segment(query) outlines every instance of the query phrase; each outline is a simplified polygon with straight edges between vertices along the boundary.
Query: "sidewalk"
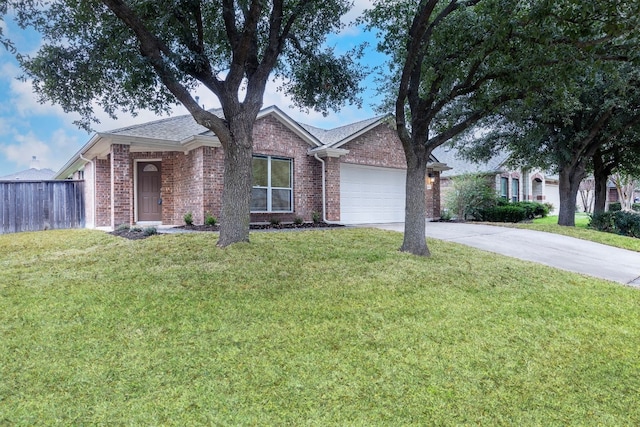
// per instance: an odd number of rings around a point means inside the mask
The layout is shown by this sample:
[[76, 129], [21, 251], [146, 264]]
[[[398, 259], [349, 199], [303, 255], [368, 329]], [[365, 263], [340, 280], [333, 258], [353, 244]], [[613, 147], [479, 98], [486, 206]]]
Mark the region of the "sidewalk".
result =
[[[640, 253], [556, 234], [530, 230], [466, 223], [429, 222], [426, 226], [426, 237], [458, 243], [508, 256], [538, 263], [561, 269], [621, 283], [640, 288]], [[370, 226], [382, 229], [404, 232], [404, 223], [394, 224], [374, 224]]]

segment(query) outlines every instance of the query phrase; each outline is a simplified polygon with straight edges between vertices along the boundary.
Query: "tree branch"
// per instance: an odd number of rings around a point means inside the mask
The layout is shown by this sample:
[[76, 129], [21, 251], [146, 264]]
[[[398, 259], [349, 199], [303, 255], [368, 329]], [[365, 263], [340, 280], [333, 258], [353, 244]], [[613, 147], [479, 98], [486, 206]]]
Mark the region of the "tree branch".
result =
[[201, 108], [188, 91], [178, 80], [173, 72], [164, 59], [162, 54], [169, 56], [173, 53], [154, 35], [148, 30], [140, 18], [121, 0], [102, 0], [105, 5], [134, 32], [140, 44], [141, 54], [148, 59], [152, 67], [169, 91], [183, 104], [198, 123], [211, 130], [217, 135], [223, 145], [231, 142], [231, 135], [223, 120], [211, 113]]

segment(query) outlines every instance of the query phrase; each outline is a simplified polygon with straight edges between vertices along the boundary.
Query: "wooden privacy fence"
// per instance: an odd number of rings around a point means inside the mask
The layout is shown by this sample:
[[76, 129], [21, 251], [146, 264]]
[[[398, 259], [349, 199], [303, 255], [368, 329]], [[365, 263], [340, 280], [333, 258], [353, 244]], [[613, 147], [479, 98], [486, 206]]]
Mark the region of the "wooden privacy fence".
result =
[[0, 218], [2, 222], [1, 234], [25, 231], [34, 231], [50, 229], [77, 228], [83, 228], [85, 224], [84, 193], [84, 181], [11, 181], [9, 182], [0, 182]]

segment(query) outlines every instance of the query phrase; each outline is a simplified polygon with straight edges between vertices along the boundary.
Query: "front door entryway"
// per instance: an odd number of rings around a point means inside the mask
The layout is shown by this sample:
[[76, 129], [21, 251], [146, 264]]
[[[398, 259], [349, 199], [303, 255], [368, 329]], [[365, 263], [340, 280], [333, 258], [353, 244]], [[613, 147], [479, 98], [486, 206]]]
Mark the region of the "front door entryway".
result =
[[160, 162], [140, 162], [137, 164], [138, 190], [137, 198], [138, 200], [138, 210], [137, 221], [162, 221], [162, 215], [161, 182]]

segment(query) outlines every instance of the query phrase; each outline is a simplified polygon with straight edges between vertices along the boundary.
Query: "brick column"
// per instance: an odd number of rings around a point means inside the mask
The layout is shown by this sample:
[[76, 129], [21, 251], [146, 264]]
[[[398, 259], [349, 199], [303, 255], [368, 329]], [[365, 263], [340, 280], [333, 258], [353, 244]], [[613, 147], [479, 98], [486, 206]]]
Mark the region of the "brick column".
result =
[[325, 175], [326, 207], [326, 216], [329, 221], [340, 221], [340, 163], [338, 158], [328, 157], [324, 159], [326, 167]]
[[131, 225], [133, 222], [132, 168], [131, 163], [129, 145], [112, 144], [111, 149], [111, 226], [115, 228], [121, 224], [126, 224]]
[[96, 227], [104, 227], [111, 226], [111, 174], [110, 159], [99, 159], [95, 158], [94, 162], [96, 170], [95, 193], [95, 207], [96, 211], [95, 224]]

